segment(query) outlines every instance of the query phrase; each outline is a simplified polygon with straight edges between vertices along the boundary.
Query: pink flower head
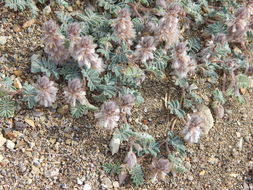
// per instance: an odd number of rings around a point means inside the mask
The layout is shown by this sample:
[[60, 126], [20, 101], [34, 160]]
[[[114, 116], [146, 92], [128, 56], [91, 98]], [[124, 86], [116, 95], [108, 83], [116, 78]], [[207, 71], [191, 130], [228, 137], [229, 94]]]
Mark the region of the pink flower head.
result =
[[142, 36], [141, 41], [136, 47], [135, 53], [135, 57], [139, 60], [141, 60], [142, 63], [144, 63], [149, 60], [153, 59], [154, 57], [153, 53], [156, 49], [154, 42], [154, 38], [150, 36], [145, 36], [147, 37], [143, 37]]
[[170, 172], [170, 164], [169, 160], [160, 158], [161, 159], [155, 158], [154, 157], [150, 166], [150, 168], [152, 172], [151, 180], [153, 183], [157, 180], [165, 180], [166, 174]]
[[87, 36], [86, 37], [82, 37], [75, 45], [73, 49], [73, 58], [78, 61], [79, 66], [86, 66], [87, 68], [91, 68], [95, 70], [100, 73], [104, 71], [105, 66], [101, 58], [99, 58], [98, 54], [96, 54], [95, 50], [96, 46], [93, 42], [92, 38]]
[[80, 103], [80, 104], [84, 105], [87, 101], [86, 97], [86, 93], [84, 89], [80, 80], [81, 79], [75, 78], [77, 79], [70, 80], [68, 83], [68, 87], [64, 92], [66, 99], [67, 97], [67, 102], [72, 106], [74, 107], [76, 105], [76, 101], [77, 99]]
[[120, 104], [121, 112], [126, 114], [131, 115], [131, 109], [133, 106], [135, 101], [135, 97], [133, 95], [129, 94], [125, 95], [124, 95], [120, 97]]
[[57, 64], [61, 64], [69, 57], [69, 53], [67, 49], [64, 46], [64, 37], [58, 33], [57, 32], [58, 28], [59, 28], [57, 24], [53, 21], [51, 20], [49, 21], [48, 21], [43, 25], [44, 35], [42, 40], [45, 46], [44, 51], [49, 55], [49, 59], [53, 61]]
[[198, 143], [200, 137], [201, 131], [200, 127], [198, 126], [202, 123], [203, 119], [197, 115], [191, 115], [188, 119], [187, 123], [185, 127], [182, 132], [182, 133], [184, 136], [184, 140], [192, 144], [193, 143]]
[[49, 78], [45, 76], [38, 78], [36, 85], [36, 89], [38, 90], [38, 94], [35, 97], [35, 101], [39, 103], [41, 105], [47, 107], [51, 106], [54, 101], [55, 103], [56, 97], [56, 95], [57, 91], [58, 91], [56, 87], [54, 87], [54, 82], [49, 80]]
[[98, 125], [107, 129], [111, 130], [117, 126], [117, 122], [118, 122], [120, 118], [119, 113], [120, 115], [120, 110], [118, 106], [117, 106], [115, 102], [111, 101], [107, 101], [106, 103], [105, 101], [101, 107], [101, 108], [100, 112], [96, 113], [95, 114], [95, 118], [98, 119]]

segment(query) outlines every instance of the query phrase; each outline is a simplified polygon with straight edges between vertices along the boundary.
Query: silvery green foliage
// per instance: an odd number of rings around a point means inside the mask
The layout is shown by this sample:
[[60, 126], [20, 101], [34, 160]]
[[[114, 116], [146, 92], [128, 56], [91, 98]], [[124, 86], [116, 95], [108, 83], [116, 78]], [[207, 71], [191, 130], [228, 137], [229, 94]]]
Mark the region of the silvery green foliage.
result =
[[98, 124], [99, 126], [109, 130], [111, 130], [116, 127], [117, 127], [118, 123], [116, 122], [118, 122], [120, 118], [119, 113], [120, 115], [120, 110], [118, 106], [117, 106], [115, 102], [111, 101], [107, 101], [102, 104], [100, 112], [95, 113], [95, 118], [98, 119]]
[[118, 12], [117, 17], [112, 23], [113, 30], [113, 34], [118, 38], [120, 42], [125, 42], [129, 44], [131, 44], [131, 39], [135, 38], [136, 34], [133, 23], [132, 23], [129, 11], [127, 8], [123, 8], [125, 9], [122, 9]]
[[36, 85], [35, 86], [38, 92], [36, 96], [35, 97], [35, 102], [42, 106], [47, 107], [51, 106], [54, 101], [55, 103], [56, 98], [56, 94], [58, 90], [54, 85], [54, 82], [49, 80], [49, 78], [45, 76], [38, 78]]
[[168, 159], [162, 159], [164, 158], [157, 159], [159, 158], [153, 158], [152, 162], [149, 167], [152, 173], [151, 179], [151, 183], [152, 181], [153, 183], [157, 180], [163, 180], [164, 182], [166, 175], [166, 174], [170, 172], [170, 163]]
[[[39, 9], [38, 9], [36, 5], [37, 3], [44, 4], [45, 4], [45, 0], [0, 0], [2, 1], [6, 4], [4, 5], [9, 8], [14, 10], [15, 11], [24, 11], [25, 9], [29, 9], [33, 17], [38, 16]], [[57, 4], [66, 7], [68, 7], [68, 5], [67, 1], [63, 0], [54, 0]]]
[[77, 101], [82, 105], [87, 104], [86, 94], [85, 87], [81, 82], [80, 79], [76, 78], [71, 80], [68, 82], [68, 87], [65, 89], [64, 94], [67, 100], [67, 104], [68, 102], [73, 108], [76, 104], [76, 100]]
[[141, 41], [140, 42], [136, 47], [135, 53], [135, 57], [143, 63], [144, 63], [148, 60], [150, 60], [154, 59], [154, 57], [153, 53], [156, 49], [154, 41], [154, 38], [150, 36], [145, 36], [147, 37], [142, 37]]
[[201, 130], [199, 126], [202, 122], [202, 118], [197, 115], [190, 115], [188, 119], [186, 124], [183, 130], [182, 129], [182, 133], [184, 136], [184, 140], [190, 143], [190, 144], [194, 143], [198, 143], [201, 134]]
[[5, 75], [0, 74], [0, 117], [8, 117], [6, 118], [12, 117], [14, 116], [15, 108], [15, 101], [13, 100], [13, 96], [15, 93], [16, 89], [13, 85], [13, 81], [8, 77], [3, 76]]

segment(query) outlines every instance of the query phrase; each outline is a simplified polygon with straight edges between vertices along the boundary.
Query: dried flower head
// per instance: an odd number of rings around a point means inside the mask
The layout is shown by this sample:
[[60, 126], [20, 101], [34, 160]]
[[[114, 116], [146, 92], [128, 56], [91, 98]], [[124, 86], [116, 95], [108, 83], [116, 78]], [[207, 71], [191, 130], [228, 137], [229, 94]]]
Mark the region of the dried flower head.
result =
[[101, 107], [101, 108], [100, 112], [96, 113], [95, 114], [95, 118], [99, 119], [98, 120], [98, 125], [107, 129], [111, 130], [117, 126], [117, 122], [118, 122], [120, 118], [119, 113], [120, 115], [120, 110], [118, 106], [117, 106], [115, 102], [111, 101], [107, 101], [106, 103], [105, 101]]
[[201, 130], [199, 126], [202, 123], [203, 119], [197, 115], [191, 115], [188, 119], [188, 120], [185, 127], [182, 132], [182, 133], [184, 136], [184, 140], [192, 144], [193, 143], [198, 143], [201, 134]]
[[86, 102], [87, 104], [86, 93], [84, 89], [80, 80], [81, 79], [75, 78], [77, 79], [70, 80], [68, 83], [68, 87], [64, 92], [65, 96], [67, 99], [67, 103], [74, 107], [76, 104], [77, 99], [80, 103], [80, 104], [84, 105]]
[[68, 25], [67, 30], [67, 34], [69, 38], [78, 37], [79, 37], [80, 30], [80, 26], [79, 23], [75, 22], [76, 23], [72, 23]]
[[135, 154], [131, 149], [127, 154], [124, 160], [124, 161], [130, 169], [134, 167], [137, 163], [137, 158]]
[[53, 21], [51, 20], [49, 21], [48, 21], [43, 25], [44, 35], [42, 40], [45, 46], [44, 51], [49, 55], [49, 59], [53, 61], [57, 64], [61, 64], [69, 57], [69, 53], [67, 49], [64, 46], [64, 37], [58, 33], [57, 32], [58, 28], [59, 28], [57, 24]]
[[139, 60], [141, 60], [142, 63], [144, 63], [149, 60], [153, 59], [154, 57], [153, 53], [156, 49], [154, 42], [154, 38], [150, 36], [145, 36], [147, 37], [143, 37], [142, 36], [141, 41], [136, 47], [135, 53], [135, 57]]
[[252, 2], [248, 2], [246, 6], [238, 8], [234, 15], [234, 19], [232, 23], [228, 24], [230, 25], [228, 28], [228, 38], [231, 42], [232, 41], [240, 42], [242, 38], [245, 34], [250, 28], [251, 17], [253, 14], [253, 4]]
[[212, 104], [213, 111], [216, 117], [216, 118], [220, 118], [220, 119], [224, 117], [224, 108], [221, 104], [216, 101], [215, 100]]
[[173, 3], [169, 6], [169, 7], [165, 16], [160, 19], [159, 24], [159, 28], [157, 34], [156, 32], [156, 37], [158, 41], [165, 41], [166, 43], [166, 47], [164, 48], [168, 48], [178, 42], [180, 36], [179, 25], [179, 21], [178, 17], [181, 13], [181, 11], [182, 9], [177, 5]]
[[35, 97], [35, 101], [39, 103], [41, 105], [47, 107], [51, 106], [54, 101], [55, 103], [56, 97], [57, 89], [58, 88], [54, 87], [54, 82], [49, 80], [49, 78], [45, 76], [38, 78], [36, 85], [36, 89], [38, 90], [38, 94]]
[[170, 172], [170, 164], [169, 160], [160, 158], [161, 159], [155, 158], [154, 157], [150, 166], [150, 168], [152, 171], [151, 181], [154, 183], [157, 180], [165, 180], [166, 174]]
[[105, 66], [101, 58], [99, 58], [98, 54], [95, 53], [96, 44], [94, 44], [92, 38], [87, 36], [86, 37], [82, 37], [75, 45], [73, 49], [73, 58], [78, 61], [79, 66], [86, 66], [87, 68], [91, 68], [95, 70], [100, 73], [104, 71], [105, 67]]
[[114, 21], [112, 24], [113, 32], [114, 34], [119, 40], [121, 42], [123, 41], [128, 43], [131, 44], [131, 39], [134, 38], [135, 38], [136, 32], [135, 34], [134, 26], [131, 20], [131, 18], [129, 12], [127, 8], [123, 8], [125, 9], [121, 9], [118, 14], [118, 18], [114, 20]]
[[129, 94], [125, 95], [124, 95], [120, 97], [120, 108], [122, 113], [126, 114], [131, 115], [131, 110], [133, 106], [135, 101], [135, 97], [133, 95]]
[[194, 72], [196, 67], [196, 63], [194, 59], [190, 58], [190, 57], [191, 56], [187, 55], [187, 48], [185, 43], [178, 43], [175, 47], [173, 58], [172, 67], [174, 70], [174, 74], [181, 78], [186, 78], [188, 73], [192, 73]]

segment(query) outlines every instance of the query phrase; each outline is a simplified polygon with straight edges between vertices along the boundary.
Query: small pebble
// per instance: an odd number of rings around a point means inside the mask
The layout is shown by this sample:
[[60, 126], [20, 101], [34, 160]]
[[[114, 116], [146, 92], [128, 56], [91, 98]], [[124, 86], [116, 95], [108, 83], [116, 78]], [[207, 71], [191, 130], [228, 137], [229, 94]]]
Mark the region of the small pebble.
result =
[[11, 150], [13, 150], [15, 146], [15, 142], [14, 144], [11, 140], [7, 140], [6, 143], [6, 147]]
[[92, 189], [90, 185], [89, 184], [85, 184], [82, 189], [83, 190], [91, 190]]

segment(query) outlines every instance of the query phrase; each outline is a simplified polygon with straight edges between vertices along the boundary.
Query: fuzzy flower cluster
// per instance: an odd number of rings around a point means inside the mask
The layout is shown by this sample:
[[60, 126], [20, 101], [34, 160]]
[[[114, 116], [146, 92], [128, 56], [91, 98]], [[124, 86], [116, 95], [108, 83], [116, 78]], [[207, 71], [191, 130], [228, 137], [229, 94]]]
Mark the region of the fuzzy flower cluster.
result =
[[62, 64], [67, 58], [68, 60], [69, 55], [68, 48], [67, 50], [64, 46], [64, 37], [58, 33], [59, 26], [58, 28], [58, 26], [54, 21], [50, 20], [43, 25], [44, 35], [43, 40], [42, 38], [43, 43], [45, 46], [44, 51], [49, 55], [49, 59], [53, 61], [58, 64]]
[[124, 160], [124, 161], [127, 165], [129, 169], [130, 167], [130, 169], [134, 167], [137, 163], [137, 157], [135, 153], [131, 150], [127, 153], [127, 154]]
[[179, 77], [182, 78], [186, 78], [188, 73], [192, 73], [194, 72], [196, 67], [196, 63], [194, 59], [193, 59], [188, 55], [187, 54], [187, 48], [185, 43], [181, 42], [176, 45], [175, 48], [173, 56], [172, 69], [174, 69], [174, 74]]
[[155, 158], [154, 157], [150, 166], [150, 168], [152, 172], [151, 180], [153, 183], [157, 180], [165, 180], [166, 174], [170, 172], [170, 164], [169, 160], [160, 158], [161, 159]]
[[80, 37], [80, 25], [77, 23], [72, 23], [68, 25], [66, 32], [70, 43], [68, 48], [65, 48], [64, 43], [64, 37], [57, 32], [59, 27], [54, 22], [50, 20], [44, 24], [44, 35], [43, 42], [45, 45], [45, 51], [49, 56], [49, 58], [57, 63], [63, 63], [67, 59], [68, 59], [70, 55], [77, 61], [80, 67], [84, 67], [91, 68], [95, 70], [100, 73], [105, 70], [105, 65], [103, 61], [95, 51], [96, 46], [98, 45], [94, 44], [92, 38], [89, 36]]
[[127, 44], [131, 44], [131, 39], [134, 38], [135, 38], [136, 34], [133, 23], [132, 23], [129, 11], [127, 8], [125, 8], [119, 11], [117, 19], [116, 18], [112, 24], [113, 32], [113, 33], [120, 41], [121, 42], [123, 41], [129, 43]]
[[182, 8], [177, 5], [178, 4], [171, 3], [167, 10], [167, 14], [159, 20], [159, 27], [157, 32], [156, 35], [157, 40], [162, 42], [165, 41], [166, 43], [166, 47], [164, 48], [168, 48], [172, 46], [179, 41], [180, 36], [179, 23], [179, 16], [183, 14], [183, 12]]
[[124, 95], [120, 97], [120, 108], [122, 113], [126, 114], [131, 115], [131, 110], [134, 104], [135, 100], [134, 96], [130, 94], [126, 94], [128, 95]]
[[150, 36], [145, 36], [147, 37], [142, 37], [140, 42], [136, 47], [135, 53], [135, 57], [143, 63], [147, 62], [146, 61], [154, 59], [154, 57], [153, 53], [156, 49], [154, 41], [154, 38]]
[[81, 79], [76, 78], [76, 79], [71, 80], [68, 82], [68, 86], [65, 90], [64, 93], [68, 103], [73, 107], [76, 105], [76, 101], [78, 100], [80, 104], [85, 105], [83, 104], [87, 103], [86, 94], [85, 89], [84, 91], [83, 85], [80, 80]]
[[51, 106], [54, 101], [55, 103], [56, 97], [56, 95], [58, 90], [55, 86], [54, 88], [54, 82], [49, 80], [49, 78], [45, 76], [41, 77], [37, 80], [36, 86], [35, 86], [38, 91], [38, 93], [35, 97], [35, 101], [41, 105], [47, 107]]
[[127, 95], [121, 96], [120, 101], [120, 106], [119, 106], [113, 101], [107, 101], [103, 103], [101, 107], [100, 112], [96, 113], [95, 114], [95, 118], [99, 119], [98, 120], [98, 126], [111, 130], [116, 127], [117, 127], [118, 124], [116, 123], [119, 121], [120, 117], [120, 112], [124, 114], [131, 114], [131, 112], [130, 112], [135, 100], [133, 96], [129, 94]]
[[194, 143], [198, 143], [201, 133], [200, 124], [202, 123], [203, 119], [197, 115], [191, 115], [188, 119], [188, 120], [185, 127], [182, 132], [182, 133], [184, 136], [184, 140], [190, 143], [190, 144]]
[[72, 55], [74, 59], [78, 61], [79, 66], [86, 66], [87, 68], [91, 68], [95, 70], [100, 73], [104, 71], [105, 67], [105, 66], [102, 60], [95, 51], [95, 49], [97, 45], [93, 43], [92, 37], [86, 36], [84, 37], [83, 37], [78, 41], [77, 41], [73, 47], [73, 51]]
[[228, 37], [229, 41], [233, 41], [240, 42], [240, 41], [245, 34], [249, 29], [252, 29], [252, 21], [251, 17], [253, 14], [253, 1], [249, 1], [246, 5], [246, 6], [239, 8], [234, 15], [234, 19], [232, 23], [230, 25], [228, 29]]
[[102, 127], [107, 128], [105, 129], [111, 130], [117, 126], [118, 125], [117, 122], [118, 122], [120, 118], [119, 113], [120, 115], [120, 110], [118, 105], [115, 102], [111, 101], [107, 101], [102, 104], [100, 112], [96, 113], [95, 114], [95, 118], [99, 120], [98, 123], [99, 126]]

